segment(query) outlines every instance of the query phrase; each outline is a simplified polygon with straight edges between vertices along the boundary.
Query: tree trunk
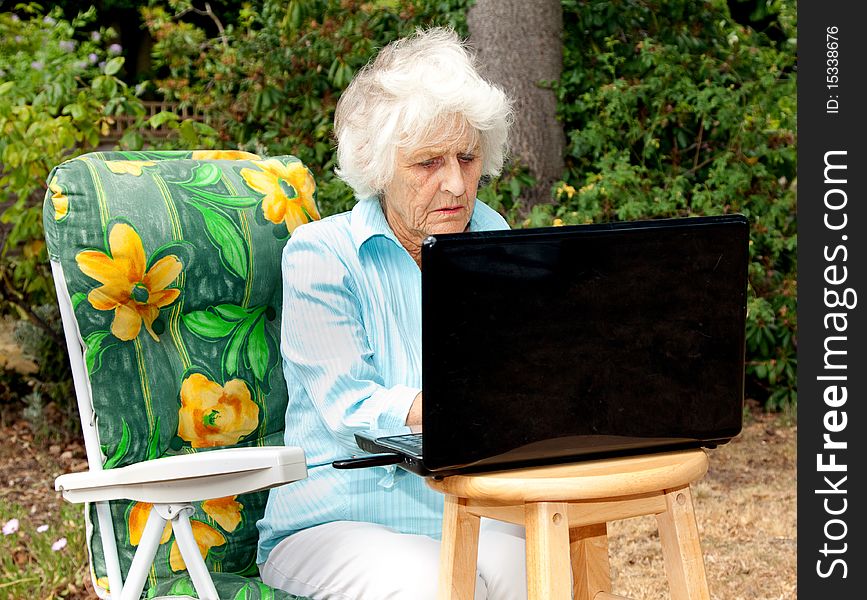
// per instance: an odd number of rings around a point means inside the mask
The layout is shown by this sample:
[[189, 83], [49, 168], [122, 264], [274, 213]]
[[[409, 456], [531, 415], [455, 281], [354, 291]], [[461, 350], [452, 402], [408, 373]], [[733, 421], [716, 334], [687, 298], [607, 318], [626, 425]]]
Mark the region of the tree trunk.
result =
[[513, 156], [526, 165], [537, 180], [536, 186], [524, 193], [523, 199], [527, 210], [535, 204], [551, 202], [551, 185], [563, 176], [565, 135], [556, 117], [557, 100], [554, 92], [545, 83], [559, 81], [562, 69], [562, 12], [560, 0], [478, 0], [469, 10], [467, 16], [470, 43], [477, 50], [481, 73], [491, 81], [501, 86], [515, 101], [515, 121], [510, 140]]

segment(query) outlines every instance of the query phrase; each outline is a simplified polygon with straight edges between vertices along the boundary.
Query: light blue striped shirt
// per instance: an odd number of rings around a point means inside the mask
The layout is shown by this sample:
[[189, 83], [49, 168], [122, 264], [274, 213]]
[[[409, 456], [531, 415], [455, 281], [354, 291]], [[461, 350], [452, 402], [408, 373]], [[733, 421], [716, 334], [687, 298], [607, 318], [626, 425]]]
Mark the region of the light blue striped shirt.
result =
[[[284, 286], [281, 348], [289, 401], [286, 416], [285, 445], [303, 447], [308, 465], [308, 478], [270, 491], [264, 517], [257, 523], [260, 534], [257, 563], [263, 563], [274, 546], [287, 535], [315, 525], [338, 520], [374, 522], [405, 532], [440, 537], [443, 496], [429, 489], [422, 478], [391, 466], [346, 470], [331, 468], [331, 461], [360, 453], [353, 436], [357, 430], [400, 428], [421, 385], [421, 271], [393, 234], [376, 199], [360, 200], [352, 210], [297, 228], [283, 251], [282, 264]], [[477, 199], [470, 223], [470, 231], [507, 229], [507, 222], [495, 211]]]

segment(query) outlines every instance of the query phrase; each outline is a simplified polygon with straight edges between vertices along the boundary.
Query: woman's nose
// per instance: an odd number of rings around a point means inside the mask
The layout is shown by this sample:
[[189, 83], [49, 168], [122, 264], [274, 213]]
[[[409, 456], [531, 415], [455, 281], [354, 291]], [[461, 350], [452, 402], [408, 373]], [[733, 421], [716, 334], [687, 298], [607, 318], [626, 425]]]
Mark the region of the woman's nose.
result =
[[457, 157], [451, 157], [447, 159], [442, 171], [442, 178], [440, 190], [451, 194], [455, 197], [460, 197], [464, 195], [466, 190], [460, 163]]

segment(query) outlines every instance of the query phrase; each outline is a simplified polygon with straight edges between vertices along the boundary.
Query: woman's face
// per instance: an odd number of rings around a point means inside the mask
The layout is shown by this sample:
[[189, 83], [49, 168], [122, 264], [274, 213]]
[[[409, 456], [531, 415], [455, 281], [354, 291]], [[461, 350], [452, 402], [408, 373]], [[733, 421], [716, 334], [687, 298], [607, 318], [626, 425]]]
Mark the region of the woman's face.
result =
[[400, 149], [397, 154], [394, 178], [385, 190], [383, 206], [387, 220], [398, 239], [416, 261], [420, 261], [421, 242], [430, 234], [462, 232], [466, 229], [471, 217], [482, 168], [478, 137], [470, 127], [462, 127], [453, 136], [448, 136], [440, 143], [407, 150]]

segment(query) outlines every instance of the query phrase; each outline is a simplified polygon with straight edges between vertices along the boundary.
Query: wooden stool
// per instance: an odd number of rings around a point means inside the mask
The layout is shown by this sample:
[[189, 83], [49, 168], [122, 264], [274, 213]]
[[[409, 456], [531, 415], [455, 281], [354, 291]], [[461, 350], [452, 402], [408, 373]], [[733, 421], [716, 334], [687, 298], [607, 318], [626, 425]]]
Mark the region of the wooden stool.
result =
[[472, 600], [474, 593], [480, 520], [482, 516], [525, 526], [528, 600], [626, 600], [612, 593], [608, 551], [607, 522], [650, 514], [656, 515], [667, 577], [672, 599], [677, 600], [710, 600], [689, 484], [703, 477], [707, 469], [707, 456], [701, 448], [684, 451], [605, 459], [587, 462], [446, 477], [440, 480], [428, 477], [428, 486], [446, 495], [438, 594], [438, 600]]

